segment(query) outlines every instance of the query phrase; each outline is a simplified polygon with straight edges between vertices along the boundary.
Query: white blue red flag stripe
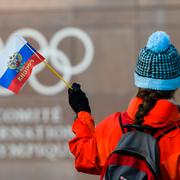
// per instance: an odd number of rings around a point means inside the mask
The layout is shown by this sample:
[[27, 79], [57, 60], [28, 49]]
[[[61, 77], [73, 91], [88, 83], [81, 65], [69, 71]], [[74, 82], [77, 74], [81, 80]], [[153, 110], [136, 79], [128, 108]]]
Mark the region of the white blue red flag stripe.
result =
[[33, 67], [43, 61], [45, 58], [36, 51], [26, 40], [21, 37], [17, 36], [13, 36], [7, 44], [4, 50], [0, 55], [0, 85], [12, 91], [17, 94], [21, 88], [27, 80], [31, 74]]

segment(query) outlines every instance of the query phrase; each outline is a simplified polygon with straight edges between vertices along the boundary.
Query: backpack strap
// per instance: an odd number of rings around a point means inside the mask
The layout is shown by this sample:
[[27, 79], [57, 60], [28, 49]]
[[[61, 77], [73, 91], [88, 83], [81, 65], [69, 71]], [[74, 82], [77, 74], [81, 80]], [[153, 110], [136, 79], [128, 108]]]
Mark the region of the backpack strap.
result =
[[118, 118], [119, 122], [121, 128], [123, 133], [129, 132], [128, 131], [128, 129], [124, 127], [125, 125], [132, 124], [132, 121], [130, 121], [130, 118], [129, 118], [127, 113], [125, 112], [124, 112], [120, 114]]
[[166, 135], [170, 132], [178, 128], [180, 128], [180, 120], [176, 120], [178, 121], [174, 121], [176, 122], [174, 123], [162, 128], [158, 128], [156, 132], [153, 134], [152, 134], [154, 138], [156, 138], [158, 142], [164, 135]]
[[150, 134], [152, 133], [156, 133], [155, 132], [157, 129], [150, 126], [145, 125], [141, 125], [133, 124], [133, 122], [128, 115], [127, 112], [122, 113], [119, 117], [119, 122], [123, 133], [124, 133], [128, 132], [132, 130], [136, 130], [146, 132]]
[[119, 120], [120, 126], [122, 130], [123, 133], [125, 133], [132, 130], [137, 130], [149, 133], [150, 134], [159, 141], [163, 136], [174, 130], [178, 128], [180, 128], [180, 120], [178, 120], [174, 123], [170, 125], [166, 126], [162, 128], [154, 128], [150, 126], [144, 125], [145, 126], [133, 124], [133, 122], [128, 115], [127, 112], [122, 112], [124, 113], [119, 114]]

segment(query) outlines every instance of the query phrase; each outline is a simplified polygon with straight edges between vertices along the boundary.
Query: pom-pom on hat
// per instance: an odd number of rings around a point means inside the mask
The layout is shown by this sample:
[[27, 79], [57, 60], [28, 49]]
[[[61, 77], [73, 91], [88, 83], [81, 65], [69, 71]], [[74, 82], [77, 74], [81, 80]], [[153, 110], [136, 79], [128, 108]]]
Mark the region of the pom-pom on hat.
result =
[[141, 50], [138, 56], [137, 61], [136, 67], [134, 75], [135, 85], [140, 88], [150, 89], [157, 90], [174, 90], [180, 87], [180, 57], [179, 53], [176, 49], [171, 43], [170, 38], [168, 34], [162, 31], [158, 31], [151, 34], [151, 35], [148, 40], [147, 45], [143, 48]]

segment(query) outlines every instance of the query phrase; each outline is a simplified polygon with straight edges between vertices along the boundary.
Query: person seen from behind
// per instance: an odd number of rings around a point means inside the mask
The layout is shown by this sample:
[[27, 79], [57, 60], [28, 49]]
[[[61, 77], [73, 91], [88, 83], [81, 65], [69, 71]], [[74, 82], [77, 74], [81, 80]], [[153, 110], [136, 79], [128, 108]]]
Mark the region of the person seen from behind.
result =
[[[123, 134], [123, 129], [121, 119], [126, 119], [127, 122], [134, 125], [151, 127], [155, 129], [163, 129], [173, 125], [177, 128], [175, 128], [166, 134], [162, 132], [162, 138], [158, 141], [159, 151], [159, 175], [158, 179], [167, 180], [180, 180], [180, 130], [176, 123], [180, 118], [180, 114], [179, 107], [174, 97], [176, 92], [180, 86], [180, 54], [171, 42], [169, 35], [162, 31], [155, 31], [149, 38], [145, 47], [141, 49], [138, 56], [134, 74], [134, 82], [136, 87], [138, 88], [136, 96], [132, 98], [126, 111], [120, 113], [116, 112], [103, 119], [100, 123], [95, 126], [94, 118], [92, 117], [91, 110], [88, 99], [86, 95], [79, 84], [75, 83], [72, 85], [73, 89], [68, 89], [69, 103], [77, 116], [72, 126], [72, 130], [76, 136], [68, 142], [71, 153], [75, 156], [75, 168], [80, 172], [98, 175], [102, 174], [104, 168], [108, 157], [116, 147]], [[127, 180], [122, 176], [117, 178]], [[139, 179], [134, 177], [134, 180]], [[109, 179], [105, 177], [104, 180]]]

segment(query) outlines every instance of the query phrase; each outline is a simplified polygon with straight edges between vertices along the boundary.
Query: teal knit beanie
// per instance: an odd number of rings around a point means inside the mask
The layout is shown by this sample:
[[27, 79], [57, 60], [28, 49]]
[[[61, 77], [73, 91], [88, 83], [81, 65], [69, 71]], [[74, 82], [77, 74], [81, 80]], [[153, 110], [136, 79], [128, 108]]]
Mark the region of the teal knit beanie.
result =
[[152, 34], [149, 38], [146, 46], [140, 50], [140, 52], [137, 59], [136, 69], [135, 70], [134, 77], [135, 85], [140, 88], [150, 89], [157, 90], [174, 90], [180, 87], [180, 56], [178, 51], [177, 50], [171, 43], [169, 35], [162, 31], [157, 31]]

